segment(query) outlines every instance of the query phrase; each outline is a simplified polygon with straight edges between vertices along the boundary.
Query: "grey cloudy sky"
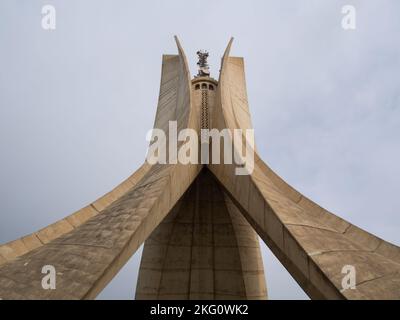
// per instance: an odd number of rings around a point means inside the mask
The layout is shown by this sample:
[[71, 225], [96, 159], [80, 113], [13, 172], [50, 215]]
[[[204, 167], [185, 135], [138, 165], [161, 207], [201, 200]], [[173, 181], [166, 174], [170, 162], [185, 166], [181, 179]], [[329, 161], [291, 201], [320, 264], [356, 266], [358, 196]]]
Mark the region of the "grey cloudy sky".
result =
[[[289, 183], [330, 211], [389, 241], [400, 244], [399, 192], [400, 174], [400, 2], [396, 0], [328, 1], [307, 0], [211, 1], [109, 1], [1, 0], [0, 8], [0, 243], [28, 234], [73, 212], [111, 189], [135, 170], [143, 161], [146, 150], [145, 134], [152, 127], [158, 96], [162, 53], [176, 53], [173, 34], [180, 36], [194, 75], [197, 49], [210, 50], [211, 73], [217, 78], [220, 58], [230, 36], [236, 37], [231, 54], [245, 57], [248, 93], [259, 152], [267, 163]], [[263, 253], [270, 298], [301, 299], [308, 298], [263, 244]], [[105, 299], [133, 299], [140, 256], [139, 250], [99, 297]], [[41, 7], [46, 4], [54, 4], [57, 14], [56, 31], [44, 31], [41, 27]], [[357, 10], [357, 30], [346, 31], [341, 28], [342, 5], [353, 4]]]

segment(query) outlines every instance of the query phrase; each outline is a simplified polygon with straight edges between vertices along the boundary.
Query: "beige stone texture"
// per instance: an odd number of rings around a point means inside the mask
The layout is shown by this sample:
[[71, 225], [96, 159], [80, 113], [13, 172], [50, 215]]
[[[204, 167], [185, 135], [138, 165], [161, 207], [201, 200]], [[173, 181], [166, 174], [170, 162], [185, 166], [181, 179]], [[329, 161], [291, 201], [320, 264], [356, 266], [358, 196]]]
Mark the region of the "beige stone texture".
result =
[[[313, 202], [288, 184], [263, 162], [254, 146], [255, 169], [248, 175], [240, 176], [235, 174], [236, 164], [215, 163], [204, 165], [171, 163], [167, 165], [145, 163], [134, 173], [114, 189], [82, 209], [38, 231], [0, 246], [0, 299], [94, 299], [143, 243], [144, 247], [136, 290], [136, 299], [267, 299], [267, 290], [258, 237], [262, 239], [307, 294], [314, 299], [400, 299], [400, 249], [344, 220]], [[184, 52], [177, 39], [178, 55], [163, 55], [161, 82], [154, 127], [168, 131], [169, 121], [176, 120], [179, 129], [190, 128], [199, 132], [201, 128], [230, 129], [226, 142], [231, 143], [233, 129], [252, 129], [245, 79], [243, 58], [229, 56], [232, 39], [224, 54], [218, 81], [210, 77], [191, 77]], [[43, 265], [53, 265], [57, 272], [57, 290], [43, 290], [41, 286]], [[343, 290], [341, 282], [343, 278], [342, 269], [346, 264], [356, 267], [356, 288]], [[224, 143], [218, 149], [222, 156]], [[211, 155], [218, 150], [210, 150]]]
[[[43, 299], [93, 299], [100, 292], [169, 212], [196, 177], [201, 167], [197, 165], [144, 165], [126, 181], [91, 205], [95, 212], [90, 207], [34, 233], [43, 245], [29, 252], [20, 239], [0, 247], [1, 262], [9, 261], [0, 266], [0, 298]], [[196, 116], [192, 110], [190, 75], [186, 59], [178, 42], [179, 56], [164, 56], [158, 113], [155, 126], [164, 127], [171, 120], [178, 120], [178, 126], [187, 127], [192, 118]], [[41, 267], [46, 264], [53, 265], [57, 271], [57, 290], [42, 290], [41, 285]], [[162, 116], [161, 109], [176, 108], [166, 116]]]
[[[203, 169], [191, 186], [163, 221], [158, 226], [146, 241], [144, 247], [136, 291], [136, 299], [167, 299], [178, 296], [183, 299], [219, 299], [226, 295], [231, 299], [266, 299], [267, 293], [263, 267], [258, 238], [246, 220], [241, 219], [241, 213], [224, 193], [211, 174], [208, 169]], [[153, 284], [152, 295], [148, 295], [148, 286], [143, 287], [150, 270], [156, 270], [161, 272], [161, 280]]]
[[[251, 175], [238, 179], [231, 170], [222, 169], [220, 164], [208, 166], [248, 221], [281, 262], [311, 298], [320, 299], [400, 299], [400, 279], [399, 248], [353, 225], [314, 203], [286, 183], [265, 164], [256, 153], [254, 170]], [[251, 124], [247, 120], [243, 125], [236, 119], [248, 110], [247, 102], [242, 93], [242, 99], [237, 99], [241, 94], [236, 85], [244, 80], [244, 68], [240, 59], [229, 57], [230, 42], [223, 59], [216, 100], [221, 102], [216, 104], [217, 113], [222, 114], [224, 119], [216, 122], [223, 128], [245, 128]], [[342, 269], [346, 265], [352, 265], [356, 267], [357, 289], [342, 290], [341, 282], [343, 278]], [[248, 199], [243, 192], [249, 192]], [[236, 185], [240, 179], [241, 186]]]

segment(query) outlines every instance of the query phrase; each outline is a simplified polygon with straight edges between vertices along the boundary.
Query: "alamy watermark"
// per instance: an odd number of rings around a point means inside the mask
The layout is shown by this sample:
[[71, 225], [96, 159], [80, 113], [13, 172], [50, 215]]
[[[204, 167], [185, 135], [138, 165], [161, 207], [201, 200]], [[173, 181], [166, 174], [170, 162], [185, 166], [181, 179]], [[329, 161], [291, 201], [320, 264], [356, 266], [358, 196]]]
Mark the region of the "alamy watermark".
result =
[[56, 10], [54, 6], [52, 5], [44, 5], [41, 10], [42, 16], [41, 25], [44, 30], [55, 30], [56, 28]]
[[200, 139], [196, 130], [188, 128], [178, 131], [176, 121], [169, 121], [168, 134], [168, 138], [164, 130], [160, 129], [153, 129], [149, 131], [146, 136], [146, 140], [150, 142], [146, 158], [146, 161], [150, 164], [175, 164], [179, 162], [181, 164], [236, 164], [235, 175], [248, 175], [252, 173], [254, 169], [254, 129], [225, 129], [221, 130], [215, 129], [201, 129]]
[[[54, 6], [47, 4], [42, 7], [41, 12], [42, 14], [41, 25], [44, 30], [56, 30], [56, 10]], [[344, 30], [356, 30], [356, 10], [355, 6], [351, 5], [345, 5], [341, 8], [341, 12], [343, 15], [341, 22], [341, 25]]]
[[355, 30], [356, 28], [356, 8], [352, 5], [346, 5], [342, 7], [342, 14], [344, 15], [341, 22], [342, 28], [345, 30]]
[[341, 286], [342, 284], [342, 288], [341, 292], [342, 292], [349, 289], [356, 289], [356, 268], [352, 265], [344, 265], [341, 271], [342, 274], [346, 274], [345, 275], [342, 279]]
[[46, 290], [55, 290], [56, 288], [56, 270], [54, 266], [50, 265], [44, 265], [42, 268], [41, 272], [42, 274], [46, 274], [42, 279], [41, 284], [43, 289]]

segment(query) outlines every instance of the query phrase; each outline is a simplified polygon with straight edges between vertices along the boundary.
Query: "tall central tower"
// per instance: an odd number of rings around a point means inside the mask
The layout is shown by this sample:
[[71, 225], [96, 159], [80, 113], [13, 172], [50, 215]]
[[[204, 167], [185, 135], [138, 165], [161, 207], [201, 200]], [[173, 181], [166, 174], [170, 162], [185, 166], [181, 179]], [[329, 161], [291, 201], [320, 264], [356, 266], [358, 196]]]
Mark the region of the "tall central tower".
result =
[[[207, 168], [203, 168], [195, 180], [165, 219], [145, 242], [136, 292], [136, 299], [267, 299], [267, 293], [258, 237], [254, 231], [217, 181]], [[202, 143], [203, 156], [208, 157], [209, 141], [205, 132], [201, 130], [213, 128], [213, 113], [215, 112], [216, 92], [218, 88], [218, 81], [210, 77], [207, 61], [208, 53], [199, 51], [198, 73], [191, 81], [191, 87], [194, 112], [199, 115], [197, 119]]]
[[209, 69], [207, 61], [208, 56], [208, 52], [198, 51], [199, 61], [197, 64], [199, 67], [198, 74], [191, 80], [192, 84], [193, 100], [193, 106], [197, 111], [200, 116], [199, 118], [200, 124], [200, 138], [202, 154], [202, 163], [206, 163], [209, 156], [209, 140], [207, 134], [201, 131], [211, 129], [213, 125], [212, 121], [215, 102], [215, 94], [218, 84], [217, 80], [213, 79], [210, 75]]

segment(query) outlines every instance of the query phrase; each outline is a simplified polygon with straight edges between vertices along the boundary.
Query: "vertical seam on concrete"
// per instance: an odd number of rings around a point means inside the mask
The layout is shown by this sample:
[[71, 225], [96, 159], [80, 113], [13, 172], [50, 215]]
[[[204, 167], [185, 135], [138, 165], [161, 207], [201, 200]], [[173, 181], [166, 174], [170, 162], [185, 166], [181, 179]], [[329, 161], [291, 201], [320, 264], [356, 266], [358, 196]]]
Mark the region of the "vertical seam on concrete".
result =
[[215, 272], [215, 248], [214, 229], [214, 213], [213, 208], [212, 206], [211, 213], [211, 229], [212, 247], [212, 270], [213, 288], [213, 300], [217, 299], [216, 298], [216, 284], [215, 277], [216, 279]]
[[[239, 245], [237, 234], [237, 227], [236, 229], [232, 218], [232, 214], [225, 202], [225, 207], [228, 213], [228, 215], [230, 219], [230, 223], [232, 227], [236, 244], [238, 255], [239, 255], [240, 263], [241, 278], [243, 283], [244, 293], [245, 297], [243, 298], [247, 299], [248, 295], [247, 294], [247, 289], [244, 277], [244, 269], [243, 271], [241, 248]], [[224, 198], [225, 200], [225, 196], [223, 192], [222, 195]]]
[[350, 222], [348, 225], [342, 233], [344, 236], [348, 230], [349, 230], [352, 225]]
[[100, 211], [95, 207], [93, 203], [91, 203], [90, 206], [98, 213], [100, 213]]
[[[176, 94], [174, 116], [175, 114], [175, 119], [179, 120], [178, 119], [178, 109], [179, 95], [180, 91], [181, 75], [180, 68], [183, 63], [181, 62], [182, 58], [180, 54], [178, 55], [179, 59], [179, 64], [178, 69], [179, 67], [178, 74], [176, 88]], [[169, 129], [168, 130], [169, 132]]]
[[312, 285], [310, 269], [312, 268], [310, 268], [311, 260], [312, 259], [307, 253], [307, 272], [308, 282]]
[[45, 244], [39, 237], [37, 234], [37, 232], [33, 233], [33, 235], [34, 235], [37, 240], [38, 238], [38, 240], [43, 246]]
[[303, 198], [303, 195], [300, 195], [299, 199], [296, 201], [294, 202], [297, 204], [299, 204]]
[[[284, 226], [282, 222], [279, 222], [283, 225], [281, 225], [282, 235], [282, 251], [285, 256], [287, 256], [285, 241], [285, 233], [287, 232], [285, 227]], [[271, 214], [275, 214], [274, 212]]]
[[197, 214], [198, 216], [199, 208], [199, 189], [198, 184], [199, 186], [199, 181], [200, 180], [196, 179], [196, 191], [195, 206], [192, 219], [192, 230], [191, 241], [190, 252], [189, 269], [189, 273], [188, 292], [188, 298], [190, 301], [191, 295], [191, 288], [192, 272], [193, 244], [194, 235], [195, 229], [195, 221]]
[[[157, 299], [159, 299], [160, 291], [160, 289], [164, 272], [165, 268], [166, 259], [168, 254], [168, 251], [171, 240], [175, 226], [177, 222], [177, 218], [176, 216], [173, 220], [170, 234], [166, 245], [166, 249], [161, 270], [161, 274], [157, 291]], [[171, 210], [169, 213], [170, 215], [171, 211], [175, 210], [176, 203], [175, 205]], [[178, 212], [179, 214], [179, 209]]]

